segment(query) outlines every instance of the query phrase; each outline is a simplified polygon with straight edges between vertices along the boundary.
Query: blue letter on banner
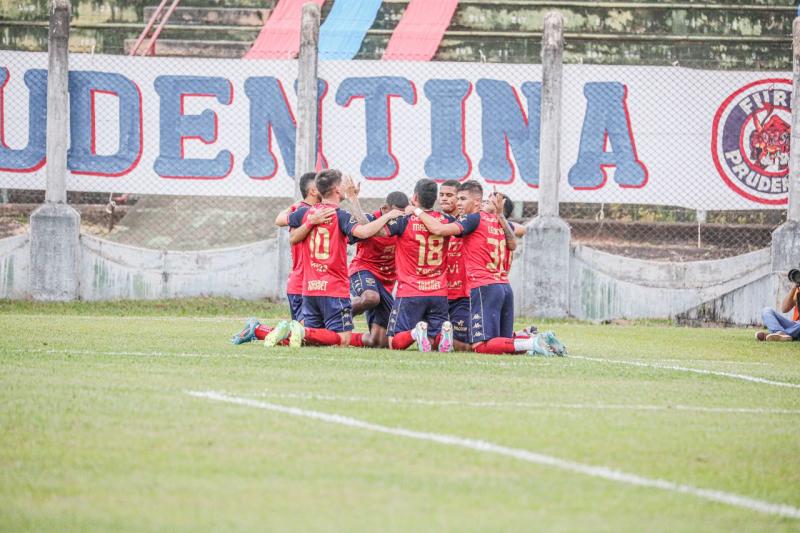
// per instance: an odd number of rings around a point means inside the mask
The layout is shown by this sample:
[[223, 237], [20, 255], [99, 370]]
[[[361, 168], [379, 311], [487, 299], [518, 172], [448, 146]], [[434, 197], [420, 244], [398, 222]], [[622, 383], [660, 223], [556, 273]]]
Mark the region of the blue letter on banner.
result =
[[464, 110], [464, 102], [471, 92], [472, 87], [469, 81], [461, 79], [448, 80], [442, 79], [431, 79], [424, 84], [424, 93], [431, 103], [431, 153], [425, 163], [425, 172], [428, 177], [440, 180], [456, 179], [461, 180], [469, 176], [471, 169], [471, 162], [465, 151]]
[[538, 187], [539, 180], [538, 175], [540, 147], [541, 82], [526, 82], [522, 84], [521, 89], [526, 98], [529, 118], [527, 120], [514, 88], [505, 81], [485, 79], [481, 79], [475, 84], [482, 103], [482, 127], [483, 155], [479, 165], [480, 172], [488, 182], [501, 183], [511, 183], [514, 179], [514, 168], [509, 155], [509, 147], [513, 152], [515, 161], [523, 181], [532, 187]]
[[183, 142], [185, 138], [196, 138], [207, 144], [213, 143], [217, 136], [217, 117], [214, 111], [206, 109], [199, 115], [183, 115], [183, 96], [195, 96], [214, 97], [221, 103], [227, 105], [231, 103], [233, 96], [232, 84], [226, 79], [221, 77], [158, 76], [153, 84], [160, 97], [160, 153], [154, 164], [154, 169], [161, 177], [174, 178], [221, 179], [228, 175], [233, 166], [233, 154], [227, 150], [220, 151], [214, 159], [184, 159], [183, 154]]
[[[576, 189], [596, 189], [602, 187], [606, 181], [605, 166], [615, 166], [614, 181], [622, 187], [642, 187], [646, 184], [648, 175], [646, 167], [638, 159], [629, 120], [626, 102], [627, 90], [626, 86], [617, 82], [595, 82], [585, 84], [584, 93], [587, 100], [587, 107], [581, 134], [578, 159], [575, 165], [569, 170], [568, 177], [569, 184]], [[606, 140], [610, 140], [613, 151], [606, 151]]]
[[[26, 72], [23, 79], [28, 88], [29, 93], [28, 114], [28, 141], [26, 147], [18, 150], [12, 149], [7, 146], [4, 138], [0, 137], [0, 170], [12, 172], [32, 172], [44, 165], [46, 152], [47, 78], [47, 71], [42, 69], [33, 69]], [[0, 103], [3, 102], [4, 91], [9, 78], [9, 71], [5, 68], [0, 66]], [[0, 120], [4, 120], [0, 125], [0, 135], [4, 131], [5, 123], [5, 117], [0, 109]]]
[[[107, 176], [120, 176], [130, 171], [137, 163], [142, 151], [141, 132], [141, 95], [138, 87], [129, 79], [119, 74], [100, 72], [77, 71], [69, 73], [70, 112], [70, 127], [71, 145], [68, 155], [68, 166], [73, 173]], [[95, 148], [97, 119], [95, 115], [94, 96], [97, 92], [115, 94], [119, 102], [119, 146], [115, 155], [96, 155]]]
[[336, 96], [336, 102], [340, 105], [347, 107], [354, 98], [365, 98], [367, 154], [360, 166], [361, 174], [368, 179], [392, 179], [399, 171], [397, 160], [391, 153], [389, 125], [390, 121], [390, 97], [401, 97], [407, 103], [412, 105], [416, 104], [416, 93], [414, 85], [407, 79], [402, 77], [372, 77], [368, 78], [347, 78], [340, 84]]

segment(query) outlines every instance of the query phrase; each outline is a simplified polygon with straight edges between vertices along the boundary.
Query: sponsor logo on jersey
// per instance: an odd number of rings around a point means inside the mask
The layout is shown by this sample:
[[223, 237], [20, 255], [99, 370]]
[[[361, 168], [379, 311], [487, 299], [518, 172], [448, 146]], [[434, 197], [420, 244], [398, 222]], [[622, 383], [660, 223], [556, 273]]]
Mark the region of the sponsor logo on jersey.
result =
[[715, 114], [712, 131], [712, 155], [719, 175], [732, 190], [747, 199], [764, 204], [787, 204], [792, 88], [791, 81], [787, 79], [766, 79], [746, 85], [733, 92], [722, 104]]
[[324, 280], [310, 280], [307, 285], [307, 290], [312, 291], [325, 291], [327, 287], [328, 281]]

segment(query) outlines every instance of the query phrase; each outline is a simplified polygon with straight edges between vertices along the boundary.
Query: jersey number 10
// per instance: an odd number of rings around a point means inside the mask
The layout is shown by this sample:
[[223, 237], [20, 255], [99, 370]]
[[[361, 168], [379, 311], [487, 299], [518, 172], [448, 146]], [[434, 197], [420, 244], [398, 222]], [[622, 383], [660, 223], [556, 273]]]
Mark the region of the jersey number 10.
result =
[[324, 227], [316, 226], [309, 240], [309, 245], [311, 256], [316, 259], [322, 261], [326, 260], [330, 258], [330, 233], [328, 229]]

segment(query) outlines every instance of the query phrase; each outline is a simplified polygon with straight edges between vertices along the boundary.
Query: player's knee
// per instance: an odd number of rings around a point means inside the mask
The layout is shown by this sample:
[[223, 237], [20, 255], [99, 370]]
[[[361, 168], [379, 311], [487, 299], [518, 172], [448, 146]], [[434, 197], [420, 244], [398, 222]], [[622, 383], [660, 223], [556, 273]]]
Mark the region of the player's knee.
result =
[[766, 307], [762, 309], [762, 319], [767, 320], [767, 318], [773, 316], [774, 312], [773, 308], [770, 307]]

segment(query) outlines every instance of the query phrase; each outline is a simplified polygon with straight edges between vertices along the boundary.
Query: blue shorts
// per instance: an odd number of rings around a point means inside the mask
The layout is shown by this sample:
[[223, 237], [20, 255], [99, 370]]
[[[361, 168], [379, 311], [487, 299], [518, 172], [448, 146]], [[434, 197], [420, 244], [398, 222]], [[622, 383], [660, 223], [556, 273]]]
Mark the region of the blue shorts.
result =
[[428, 335], [433, 338], [440, 332], [443, 322], [448, 321], [448, 301], [446, 296], [421, 296], [417, 297], [399, 297], [395, 299], [389, 323], [388, 336], [393, 336], [397, 333], [414, 329], [418, 322], [425, 321], [428, 325]]
[[298, 321], [303, 321], [303, 312], [302, 314], [303, 299], [302, 295], [298, 294], [287, 294], [287, 298], [289, 303], [291, 319]]
[[470, 343], [469, 327], [470, 321], [470, 298], [465, 297], [447, 301], [449, 304], [449, 319], [453, 327], [453, 338], [461, 342]]
[[470, 292], [470, 335], [472, 344], [500, 337], [513, 338], [514, 310], [513, 292], [509, 284], [502, 283], [489, 285], [473, 288]]
[[319, 296], [303, 296], [303, 306], [304, 326], [310, 328], [322, 328], [339, 333], [344, 332], [353, 331], [352, 308], [350, 298], [343, 298]]
[[380, 300], [378, 305], [370, 309], [365, 312], [367, 322], [370, 328], [374, 324], [384, 328], [388, 327], [390, 317], [394, 301], [393, 296], [389, 293], [381, 282], [370, 272], [365, 270], [361, 270], [350, 276], [350, 290], [353, 297], [361, 296], [365, 291], [370, 290], [378, 292]]

